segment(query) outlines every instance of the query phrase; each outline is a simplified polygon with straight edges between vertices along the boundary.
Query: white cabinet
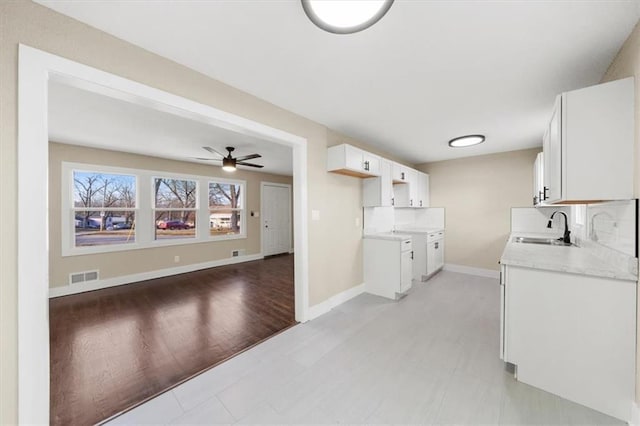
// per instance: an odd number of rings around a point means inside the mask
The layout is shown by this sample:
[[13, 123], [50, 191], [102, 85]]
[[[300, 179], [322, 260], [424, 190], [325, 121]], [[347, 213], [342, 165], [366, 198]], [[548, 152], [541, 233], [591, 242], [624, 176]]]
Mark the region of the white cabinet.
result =
[[405, 183], [409, 180], [408, 172], [410, 168], [403, 165], [397, 163], [393, 163], [392, 170], [392, 175], [393, 183]]
[[435, 233], [428, 234], [426, 275], [429, 276], [441, 269], [444, 265], [444, 231], [440, 231]]
[[501, 311], [502, 359], [516, 365], [518, 380], [620, 419], [630, 421], [635, 392], [636, 282], [532, 269], [507, 265], [502, 267], [501, 298], [504, 302]]
[[543, 162], [543, 152], [537, 154], [536, 159], [534, 163], [533, 170], [533, 206], [540, 204], [542, 201], [543, 195], [544, 179], [543, 175], [544, 171]]
[[392, 162], [381, 158], [380, 167], [380, 176], [367, 178], [362, 180], [363, 194], [363, 207], [379, 207], [392, 206], [393, 200], [393, 194], [392, 179], [391, 175], [392, 171]]
[[634, 88], [633, 77], [560, 94], [557, 99], [543, 142], [544, 158], [544, 177], [543, 198], [545, 204], [567, 202], [629, 199], [633, 198], [634, 116]]
[[363, 241], [363, 263], [365, 287], [365, 292], [392, 299], [397, 299], [411, 288], [413, 255], [411, 238], [403, 239], [396, 238], [390, 239], [366, 237]]
[[417, 196], [417, 200], [416, 207], [429, 207], [430, 203], [429, 198], [430, 200], [429, 183], [429, 175], [425, 173], [418, 171], [418, 182], [417, 189], [418, 187]]
[[328, 148], [327, 157], [327, 170], [333, 172], [358, 177], [380, 176], [380, 157], [350, 145], [346, 144], [342, 144]]
[[393, 187], [394, 197], [394, 207], [418, 207], [418, 171], [406, 167], [403, 172], [404, 179], [403, 183], [396, 183], [395, 178], [394, 181]]

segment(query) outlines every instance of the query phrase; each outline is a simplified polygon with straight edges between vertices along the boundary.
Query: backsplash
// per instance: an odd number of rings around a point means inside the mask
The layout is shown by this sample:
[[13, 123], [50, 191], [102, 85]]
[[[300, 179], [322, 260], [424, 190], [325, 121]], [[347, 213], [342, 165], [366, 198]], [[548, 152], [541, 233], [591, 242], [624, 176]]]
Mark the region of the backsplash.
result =
[[587, 205], [586, 218], [588, 237], [590, 241], [632, 256], [636, 256], [635, 249], [636, 251], [636, 200], [629, 200], [627, 201], [618, 201]]
[[409, 209], [405, 208], [399, 209], [392, 207], [365, 207], [363, 210], [363, 233], [368, 234], [392, 231], [395, 227], [410, 226], [429, 228], [445, 228], [445, 209], [440, 207], [429, 208]]
[[511, 209], [511, 232], [522, 234], [540, 234], [560, 237], [563, 233], [564, 227], [564, 219], [556, 215], [553, 221], [551, 229], [547, 228], [548, 221], [553, 211], [563, 211], [569, 219], [569, 228], [571, 232], [571, 240], [578, 245], [588, 244], [602, 246], [635, 257], [636, 233], [636, 200], [625, 200], [585, 205], [566, 205], [562, 206], [514, 208]]

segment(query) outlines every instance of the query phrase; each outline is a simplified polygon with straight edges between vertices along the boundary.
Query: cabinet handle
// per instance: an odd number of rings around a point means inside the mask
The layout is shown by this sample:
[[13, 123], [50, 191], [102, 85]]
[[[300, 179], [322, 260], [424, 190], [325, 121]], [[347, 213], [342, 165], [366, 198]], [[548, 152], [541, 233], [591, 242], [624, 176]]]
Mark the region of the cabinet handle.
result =
[[538, 198], [539, 202], [545, 201], [543, 200], [542, 191], [539, 191], [538, 196]]
[[395, 204], [395, 200], [392, 196], [391, 201], [391, 205], [394, 206]]
[[403, 172], [401, 172], [401, 180], [405, 180], [405, 173]]
[[420, 207], [424, 206], [423, 205], [423, 201], [421, 199], [420, 201]]
[[411, 251], [411, 258], [413, 261], [414, 257], [414, 253], [415, 252]]
[[434, 248], [437, 249], [439, 248], [439, 244], [437, 241], [434, 245]]
[[364, 164], [364, 170], [369, 171], [370, 164], [369, 161], [365, 161]]
[[547, 200], [548, 199], [547, 192], [548, 190], [549, 192], [549, 188], [545, 186], [543, 188], [543, 200]]
[[413, 201], [411, 198], [410, 202], [410, 206], [413, 206]]
[[533, 199], [533, 204], [534, 206], [538, 203], [537, 202], [538, 197], [536, 196], [534, 196]]

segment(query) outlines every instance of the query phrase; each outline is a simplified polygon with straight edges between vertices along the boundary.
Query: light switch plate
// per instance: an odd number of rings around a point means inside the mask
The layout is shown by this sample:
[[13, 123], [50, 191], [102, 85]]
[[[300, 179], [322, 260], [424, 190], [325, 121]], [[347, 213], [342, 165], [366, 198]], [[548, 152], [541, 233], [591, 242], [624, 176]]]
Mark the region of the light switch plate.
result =
[[320, 219], [320, 211], [318, 210], [313, 210], [311, 211], [312, 215], [312, 220], [315, 221], [319, 221]]

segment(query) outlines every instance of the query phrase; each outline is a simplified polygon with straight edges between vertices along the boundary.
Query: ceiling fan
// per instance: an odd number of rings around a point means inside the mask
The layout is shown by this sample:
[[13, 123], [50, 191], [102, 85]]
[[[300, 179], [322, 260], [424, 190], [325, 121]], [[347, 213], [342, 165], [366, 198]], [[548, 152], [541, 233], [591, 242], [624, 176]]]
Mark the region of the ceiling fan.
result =
[[221, 157], [220, 159], [214, 158], [196, 158], [200, 160], [218, 161], [222, 161], [222, 166], [223, 170], [230, 172], [236, 170], [236, 166], [240, 165], [258, 168], [262, 168], [265, 166], [246, 162], [248, 160], [257, 158], [261, 158], [261, 154], [253, 154], [235, 158], [232, 156], [232, 152], [236, 149], [233, 147], [227, 147], [225, 148], [228, 152], [227, 156], [210, 147], [206, 146], [203, 149], [213, 154]]

